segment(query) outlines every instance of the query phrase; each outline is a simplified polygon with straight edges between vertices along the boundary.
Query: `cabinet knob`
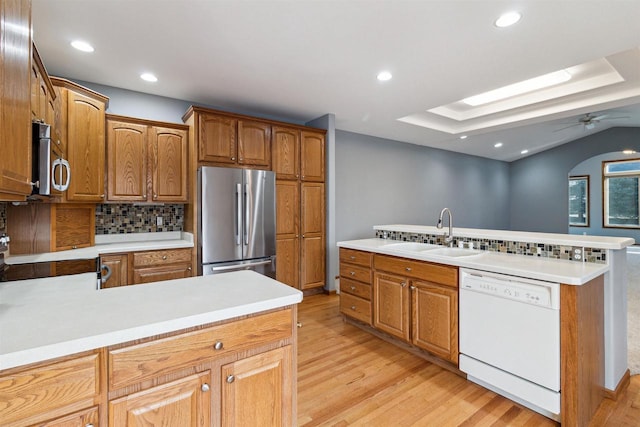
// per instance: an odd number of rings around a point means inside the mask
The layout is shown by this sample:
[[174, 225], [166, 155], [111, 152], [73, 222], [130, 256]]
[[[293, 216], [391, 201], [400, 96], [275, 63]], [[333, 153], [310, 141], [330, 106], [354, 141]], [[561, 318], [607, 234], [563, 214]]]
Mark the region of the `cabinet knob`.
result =
[[208, 392], [210, 390], [210, 386], [206, 383], [204, 383], [203, 385], [202, 383], [201, 390], [204, 392]]
[[142, 197], [144, 199], [148, 198], [147, 197], [147, 194], [143, 194]]
[[357, 288], [354, 286], [349, 287], [352, 289], [350, 290], [354, 290]]
[[414, 286], [410, 286], [411, 291], [412, 290], [415, 290], [417, 288]]
[[235, 379], [234, 375], [230, 375], [226, 378], [226, 382], [228, 383], [232, 383], [236, 380]]
[[401, 286], [404, 287], [406, 287], [406, 282], [401, 282]]
[[167, 258], [167, 256], [165, 255], [161, 258], [164, 260], [168, 259]]
[[234, 161], [235, 161], [235, 157], [231, 157], [231, 160]]
[[189, 271], [192, 271], [192, 267], [187, 267], [188, 272]]
[[94, 424], [90, 423], [88, 423], [84, 426], [87, 427], [94, 427]]
[[74, 245], [73, 244], [72, 249], [77, 249], [77, 247], [78, 246]]
[[214, 349], [216, 350], [220, 350], [224, 348], [223, 342], [219, 341], [217, 341], [214, 345]]
[[351, 254], [350, 259], [355, 260], [356, 257], [353, 255], [352, 256]]
[[155, 192], [153, 195], [153, 198], [154, 200], [158, 198], [158, 196]]
[[351, 306], [351, 308], [350, 306], [351, 310], [355, 311], [356, 310], [356, 306]]
[[303, 325], [302, 322], [297, 322], [296, 326], [299, 328], [302, 328]]
[[410, 267], [406, 267], [405, 270], [409, 272], [412, 270]]
[[351, 276], [355, 276], [356, 273], [353, 271], [351, 271], [350, 274]]
[[100, 197], [104, 199], [105, 198], [105, 194], [101, 194], [101, 196]]
[[58, 140], [56, 141], [57, 145], [61, 145], [61, 144], [60, 140]]

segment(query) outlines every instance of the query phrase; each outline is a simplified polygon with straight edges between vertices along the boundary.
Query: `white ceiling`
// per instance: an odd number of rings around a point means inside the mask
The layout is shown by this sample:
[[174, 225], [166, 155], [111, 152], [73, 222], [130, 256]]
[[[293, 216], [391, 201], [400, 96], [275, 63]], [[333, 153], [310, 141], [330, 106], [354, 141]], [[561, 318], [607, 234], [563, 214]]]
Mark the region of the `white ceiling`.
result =
[[[640, 0], [520, 0], [504, 1], [482, 0], [255, 0], [32, 0], [34, 38], [49, 74], [232, 109], [307, 121], [334, 112], [338, 129], [507, 161], [524, 157], [519, 151], [529, 149], [529, 155], [614, 126], [640, 126], [640, 13]], [[559, 98], [537, 116], [470, 131], [467, 139], [459, 140], [460, 133], [449, 133], [397, 121], [402, 118], [515, 82], [619, 54], [626, 54], [627, 61], [617, 69], [628, 81], [581, 94], [580, 99]], [[591, 131], [578, 126], [557, 132], [587, 112], [629, 118], [601, 121]], [[501, 13], [518, 9], [524, 16], [514, 27], [499, 29], [492, 24]], [[68, 44], [75, 39], [84, 39], [96, 48], [90, 55], [73, 50]], [[140, 81], [139, 75], [149, 70], [159, 77], [157, 84]], [[392, 81], [378, 82], [375, 75], [383, 69], [393, 72]], [[493, 147], [498, 140], [504, 144], [499, 150]]]

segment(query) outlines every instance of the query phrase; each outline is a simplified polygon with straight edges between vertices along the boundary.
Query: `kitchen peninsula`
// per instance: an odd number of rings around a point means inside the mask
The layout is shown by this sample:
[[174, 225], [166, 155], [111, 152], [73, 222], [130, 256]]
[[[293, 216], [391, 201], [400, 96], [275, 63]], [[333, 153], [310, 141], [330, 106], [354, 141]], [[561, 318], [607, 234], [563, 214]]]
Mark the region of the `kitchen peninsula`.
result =
[[0, 283], [0, 402], [6, 403], [0, 409], [3, 425], [14, 426], [57, 420], [99, 425], [124, 426], [128, 417], [153, 423], [157, 415], [163, 412], [165, 425], [195, 425], [196, 421], [185, 424], [185, 414], [191, 414], [199, 425], [242, 424], [245, 417], [273, 417], [288, 425], [295, 421], [296, 393], [296, 306], [302, 299], [302, 292], [251, 271], [244, 271], [99, 290], [95, 290], [95, 274]]
[[[615, 398], [628, 384], [626, 329], [626, 247], [634, 243], [633, 239], [455, 228], [450, 248], [444, 245], [446, 232], [435, 227], [404, 225], [374, 226], [376, 238], [339, 242], [340, 258], [341, 311], [349, 321], [377, 335], [414, 350], [486, 387], [505, 395], [567, 425], [586, 425], [604, 396]], [[487, 374], [506, 353], [517, 347], [508, 359], [524, 354], [532, 359], [503, 373]], [[481, 367], [476, 359], [468, 357], [474, 347], [501, 349], [490, 355], [497, 361], [493, 366], [488, 360]], [[535, 371], [543, 371], [554, 385], [548, 386], [542, 379], [534, 392], [522, 392], [537, 375]], [[530, 355], [542, 346], [546, 347], [539, 359]], [[479, 334], [494, 342], [474, 343]], [[554, 327], [541, 332], [547, 321]], [[555, 376], [547, 373], [551, 370], [558, 372]]]

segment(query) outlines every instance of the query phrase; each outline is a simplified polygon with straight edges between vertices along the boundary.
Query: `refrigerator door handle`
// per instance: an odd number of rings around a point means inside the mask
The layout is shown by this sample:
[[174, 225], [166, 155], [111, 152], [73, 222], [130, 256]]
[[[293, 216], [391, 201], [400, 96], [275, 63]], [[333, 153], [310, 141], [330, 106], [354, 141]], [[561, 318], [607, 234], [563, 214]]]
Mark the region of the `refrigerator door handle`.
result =
[[238, 264], [230, 265], [215, 267], [207, 267], [211, 272], [215, 271], [216, 272], [228, 271], [241, 269], [245, 269], [251, 267], [271, 264], [274, 261], [270, 260], [266, 260], [249, 263]]
[[242, 201], [241, 197], [242, 189], [242, 184], [238, 183], [236, 185], [236, 217], [237, 215], [236, 222], [236, 245], [240, 245], [241, 243], [242, 216]]
[[244, 231], [245, 245], [249, 245], [249, 231], [251, 223], [251, 217], [250, 219], [251, 210], [252, 206], [249, 206], [250, 187], [249, 184], [245, 184], [245, 191], [244, 195], [245, 199], [244, 201], [245, 215], [245, 222]]

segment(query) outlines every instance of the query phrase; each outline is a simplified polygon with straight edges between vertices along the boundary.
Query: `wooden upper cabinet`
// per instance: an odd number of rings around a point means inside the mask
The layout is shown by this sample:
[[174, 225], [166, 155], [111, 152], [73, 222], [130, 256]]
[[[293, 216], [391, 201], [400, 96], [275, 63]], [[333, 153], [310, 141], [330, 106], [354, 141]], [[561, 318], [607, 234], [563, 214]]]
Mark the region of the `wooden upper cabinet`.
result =
[[[0, 5], [0, 53], [2, 58], [0, 62], [0, 144], [2, 150], [0, 157], [0, 200], [11, 201], [25, 200], [25, 197], [31, 194], [31, 123], [32, 115], [30, 105], [31, 101], [30, 80], [32, 74], [31, 65], [32, 46], [31, 33], [31, 2], [27, 0], [15, 0], [13, 1], [2, 1]], [[16, 31], [16, 27], [25, 31]]]
[[186, 126], [163, 123], [112, 115], [107, 115], [107, 200], [112, 201], [143, 202], [186, 202], [188, 198], [187, 190], [188, 136]]
[[187, 169], [188, 159], [187, 155], [188, 137], [187, 130], [158, 127], [153, 127], [150, 134], [151, 140], [152, 164], [152, 200], [158, 202], [184, 202], [188, 201], [187, 184]]
[[198, 160], [204, 162], [211, 162], [231, 164], [237, 163], [237, 127], [238, 123], [237, 119], [210, 114], [200, 114], [198, 122], [198, 133], [199, 139]]
[[238, 164], [256, 166], [266, 169], [271, 169], [271, 125], [262, 122], [243, 120], [238, 120]]
[[66, 194], [66, 199], [70, 201], [87, 202], [101, 202], [105, 199], [104, 188], [105, 148], [105, 113], [106, 105], [103, 101], [69, 90], [67, 104], [67, 154], [71, 169], [71, 178], [69, 188]]
[[107, 200], [112, 201], [147, 201], [147, 166], [147, 142], [148, 126], [138, 124], [107, 120]]
[[301, 178], [304, 181], [308, 181], [325, 182], [325, 138], [323, 134], [314, 132], [301, 131], [301, 152], [300, 156]]
[[300, 131], [296, 129], [274, 126], [272, 129], [272, 168], [275, 173], [277, 179], [297, 180], [299, 177], [299, 163]]

